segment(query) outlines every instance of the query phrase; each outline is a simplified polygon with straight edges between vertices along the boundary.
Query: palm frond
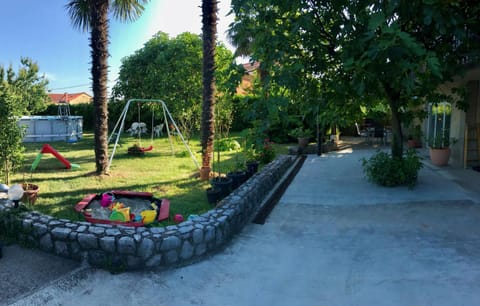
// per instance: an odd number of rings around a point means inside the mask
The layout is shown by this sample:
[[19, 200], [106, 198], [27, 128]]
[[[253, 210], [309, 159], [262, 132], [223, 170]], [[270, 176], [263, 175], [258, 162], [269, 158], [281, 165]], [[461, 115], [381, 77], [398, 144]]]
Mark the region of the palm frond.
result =
[[113, 0], [111, 7], [111, 11], [113, 14], [114, 18], [120, 21], [124, 21], [128, 22], [137, 20], [144, 10], [145, 4], [149, 2], [149, 0]]
[[90, 8], [91, 0], [70, 0], [65, 6], [66, 9], [70, 17], [73, 27], [85, 32], [89, 31], [90, 25]]

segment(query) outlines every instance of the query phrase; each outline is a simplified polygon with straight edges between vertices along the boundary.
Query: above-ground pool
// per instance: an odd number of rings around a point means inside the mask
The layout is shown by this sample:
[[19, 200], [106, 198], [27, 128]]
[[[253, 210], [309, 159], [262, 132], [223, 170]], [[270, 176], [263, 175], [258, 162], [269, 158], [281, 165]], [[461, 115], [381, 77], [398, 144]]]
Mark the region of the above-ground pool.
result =
[[83, 116], [23, 116], [18, 120], [18, 125], [25, 127], [25, 135], [22, 142], [53, 142], [58, 141], [75, 142], [81, 139], [83, 134]]

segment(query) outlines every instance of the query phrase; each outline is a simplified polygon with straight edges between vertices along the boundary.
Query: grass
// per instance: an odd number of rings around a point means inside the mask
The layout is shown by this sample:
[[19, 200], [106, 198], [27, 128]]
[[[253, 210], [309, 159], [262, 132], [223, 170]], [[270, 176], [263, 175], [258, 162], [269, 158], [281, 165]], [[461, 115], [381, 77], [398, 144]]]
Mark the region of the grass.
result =
[[[30, 172], [31, 165], [42, 148], [43, 143], [26, 143], [25, 162], [25, 170], [13, 176], [11, 184], [27, 182], [39, 185], [40, 190], [38, 199], [33, 208], [39, 212], [59, 218], [74, 220], [83, 220], [82, 216], [75, 212], [73, 208], [85, 195], [93, 193], [99, 194], [111, 190], [145, 191], [153, 193], [155, 197], [167, 198], [171, 201], [170, 215], [182, 214], [185, 218], [192, 214], [200, 214], [212, 208], [207, 201], [205, 191], [210, 186], [209, 182], [199, 180], [197, 168], [184, 145], [177, 136], [172, 139], [172, 147], [166, 137], [154, 139], [152, 143], [148, 137], [143, 138], [140, 146], [147, 147], [152, 144], [154, 148], [143, 156], [134, 156], [127, 154], [127, 148], [138, 143], [138, 139], [126, 136], [121, 138], [121, 146], [117, 148], [108, 176], [94, 176], [95, 166], [94, 155], [93, 134], [85, 133], [83, 139], [77, 143], [55, 142], [49, 144], [72, 163], [80, 165], [79, 169], [65, 169], [64, 165], [51, 154], [44, 154], [37, 167], [34, 171]], [[214, 164], [214, 170], [221, 169], [223, 173], [234, 170], [235, 166], [242, 154], [235, 151], [221, 153], [221, 163]], [[199, 139], [192, 139], [189, 145], [198, 162], [201, 160]], [[277, 154], [284, 154], [287, 150], [287, 145], [277, 145], [274, 146]], [[109, 154], [114, 146], [110, 145]]]

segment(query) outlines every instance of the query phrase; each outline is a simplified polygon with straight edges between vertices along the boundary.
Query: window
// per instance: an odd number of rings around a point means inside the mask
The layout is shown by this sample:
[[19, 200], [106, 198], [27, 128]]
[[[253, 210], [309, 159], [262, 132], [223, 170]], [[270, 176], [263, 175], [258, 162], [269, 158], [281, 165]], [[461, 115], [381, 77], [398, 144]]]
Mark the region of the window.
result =
[[429, 104], [428, 113], [427, 139], [433, 139], [438, 135], [442, 135], [442, 133], [449, 138], [450, 136], [450, 127], [452, 108], [451, 104], [447, 102], [441, 102], [436, 104], [431, 103]]

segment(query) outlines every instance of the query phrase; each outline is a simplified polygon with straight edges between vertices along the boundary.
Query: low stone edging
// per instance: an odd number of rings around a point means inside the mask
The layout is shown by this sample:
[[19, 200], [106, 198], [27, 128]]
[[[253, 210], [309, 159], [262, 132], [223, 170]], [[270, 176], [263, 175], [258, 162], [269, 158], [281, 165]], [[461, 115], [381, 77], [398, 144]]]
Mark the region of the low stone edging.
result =
[[0, 214], [10, 217], [0, 220], [9, 230], [19, 230], [18, 236], [19, 240], [40, 249], [63, 257], [86, 262], [93, 266], [111, 269], [130, 270], [157, 267], [167, 267], [187, 263], [219, 249], [237, 233], [253, 218], [262, 202], [295, 161], [296, 157], [286, 155], [279, 157], [267, 165], [224, 199], [213, 209], [197, 217], [179, 224], [165, 227], [137, 228], [115, 225], [94, 224], [87, 222], [75, 222], [63, 219], [58, 219], [35, 212], [29, 212], [16, 216], [2, 213], [12, 209], [0, 203]]

